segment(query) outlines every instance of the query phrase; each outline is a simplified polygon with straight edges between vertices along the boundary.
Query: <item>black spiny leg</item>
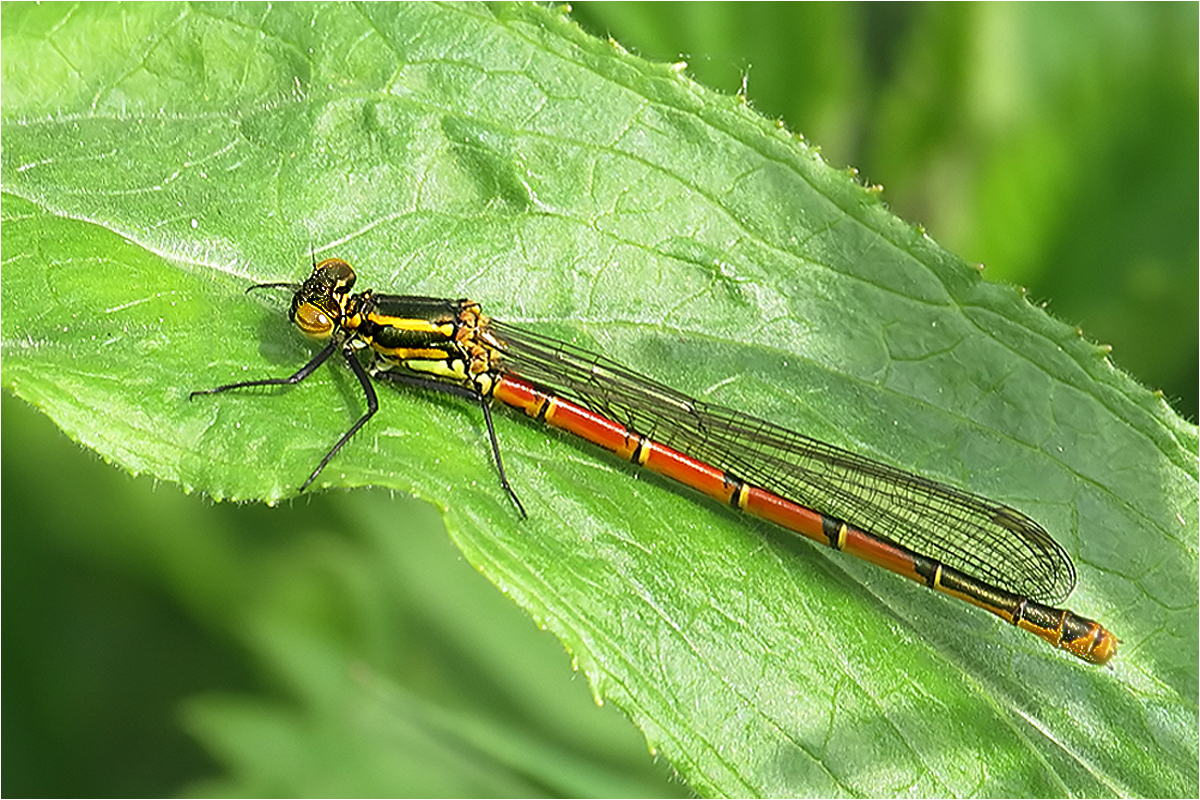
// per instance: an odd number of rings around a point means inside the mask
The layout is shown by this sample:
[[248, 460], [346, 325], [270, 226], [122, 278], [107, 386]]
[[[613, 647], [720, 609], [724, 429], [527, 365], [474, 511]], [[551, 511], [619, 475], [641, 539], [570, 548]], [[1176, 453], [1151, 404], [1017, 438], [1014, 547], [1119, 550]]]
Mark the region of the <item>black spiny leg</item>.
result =
[[216, 394], [234, 389], [261, 386], [294, 385], [309, 377], [315, 370], [329, 358], [338, 346], [338, 342], [332, 341], [295, 373], [287, 378], [264, 379], [227, 384], [211, 389], [194, 391], [189, 394], [189, 401], [200, 395]]
[[326, 454], [312, 473], [298, 490], [302, 493], [318, 476], [331, 460], [359, 429], [377, 412], [379, 407], [376, 393], [368, 375], [358, 358], [354, 350], [347, 344], [342, 351], [343, 356], [358, 380], [364, 392], [367, 402], [367, 410], [351, 427]]
[[509, 482], [505, 471], [488, 401], [481, 392], [455, 384], [444, 383], [433, 379], [391, 370], [378, 370], [373, 373], [375, 378], [394, 382], [475, 400], [479, 402], [482, 409], [491, 445], [501, 484], [516, 506], [522, 518], [528, 518], [526, 510]]
[[366, 397], [368, 410], [339, 440], [321, 461], [317, 467], [299, 489], [301, 493], [313, 482], [334, 456], [346, 443], [378, 410], [378, 401], [373, 385], [351, 347], [347, 344], [333, 339], [315, 356], [295, 373], [287, 378], [264, 379], [227, 384], [212, 389], [190, 392], [189, 400], [201, 395], [216, 394], [235, 389], [262, 386], [288, 386], [297, 384], [307, 378], [320, 366], [341, 346], [344, 358], [358, 379]]

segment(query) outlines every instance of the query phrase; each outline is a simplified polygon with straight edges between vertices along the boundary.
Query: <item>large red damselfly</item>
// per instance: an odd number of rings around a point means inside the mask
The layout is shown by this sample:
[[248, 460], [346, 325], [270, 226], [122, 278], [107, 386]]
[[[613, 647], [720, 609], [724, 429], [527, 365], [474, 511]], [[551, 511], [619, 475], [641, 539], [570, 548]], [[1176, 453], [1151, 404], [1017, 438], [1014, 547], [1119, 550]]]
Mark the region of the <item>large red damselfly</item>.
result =
[[[256, 386], [292, 385], [301, 382], [338, 351], [363, 388], [368, 409], [326, 454], [299, 490], [305, 490], [357, 431], [378, 411], [378, 401], [371, 378], [457, 395], [480, 403], [501, 483], [522, 515], [526, 512], [505, 473], [489, 407], [495, 400], [743, 511], [978, 606], [1090, 663], [1103, 664], [1115, 654], [1118, 639], [1101, 624], [1050, 604], [1062, 601], [1074, 588], [1076, 576], [1070, 556], [1039, 524], [1015, 509], [846, 451], [742, 413], [693, 399], [594, 353], [484, 316], [475, 301], [351, 291], [357, 277], [351, 266], [338, 258], [319, 262], [305, 282], [257, 284], [249, 289], [285, 287], [294, 291], [289, 317], [308, 337], [329, 342], [317, 355], [290, 377], [239, 382], [191, 393], [191, 397]], [[362, 365], [360, 350], [372, 353], [369, 366]]]

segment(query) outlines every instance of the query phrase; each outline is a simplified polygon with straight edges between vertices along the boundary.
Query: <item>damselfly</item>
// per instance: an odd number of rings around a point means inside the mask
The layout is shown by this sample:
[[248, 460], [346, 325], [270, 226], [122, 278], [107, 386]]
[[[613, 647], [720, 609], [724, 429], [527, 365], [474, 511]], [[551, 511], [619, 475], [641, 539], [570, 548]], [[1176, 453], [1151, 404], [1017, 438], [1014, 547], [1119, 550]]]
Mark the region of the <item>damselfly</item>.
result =
[[[191, 397], [256, 386], [294, 385], [304, 380], [335, 353], [340, 353], [362, 387], [368, 409], [325, 455], [299, 490], [304, 491], [359, 429], [378, 411], [378, 401], [371, 378], [452, 394], [480, 403], [501, 483], [522, 515], [526, 512], [506, 476], [490, 410], [491, 401], [503, 403], [728, 505], [976, 605], [1087, 661], [1101, 665], [1115, 654], [1118, 639], [1101, 624], [1050, 604], [1063, 600], [1075, 588], [1075, 569], [1069, 556], [1039, 524], [1015, 509], [843, 450], [739, 412], [693, 399], [597, 354], [485, 316], [475, 301], [351, 291], [357, 277], [351, 266], [338, 258], [319, 262], [305, 282], [257, 284], [249, 289], [284, 287], [294, 291], [289, 318], [309, 337], [329, 343], [290, 377], [238, 382], [191, 393]], [[364, 367], [359, 351], [370, 351], [370, 363]]]

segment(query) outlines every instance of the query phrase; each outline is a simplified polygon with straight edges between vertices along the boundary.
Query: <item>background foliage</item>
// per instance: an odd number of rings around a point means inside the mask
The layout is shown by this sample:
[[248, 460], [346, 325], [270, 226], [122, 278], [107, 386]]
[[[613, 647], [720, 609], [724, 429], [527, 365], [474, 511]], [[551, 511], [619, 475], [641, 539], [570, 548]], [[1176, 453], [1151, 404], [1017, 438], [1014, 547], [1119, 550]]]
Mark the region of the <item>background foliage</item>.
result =
[[900, 217], [924, 225], [946, 249], [986, 266], [988, 279], [1024, 285], [1058, 317], [1083, 328], [1091, 338], [1113, 346], [1113, 360], [1153, 389], [1161, 389], [1185, 417], [1197, 419], [1197, 198], [1195, 9], [1116, 3], [1081, 8], [1027, 4], [886, 5], [877, 7], [704, 3], [582, 3], [575, 6], [575, 15], [586, 28], [611, 36], [648, 58], [686, 61], [697, 80], [725, 92], [743, 91], [756, 109], [804, 133], [834, 165], [854, 165], [868, 182], [884, 185], [886, 201]]
[[[206, 505], [88, 460], [26, 407], [4, 397], [5, 646], [5, 791], [11, 794], [156, 794], [182, 791], [241, 794], [652, 794], [684, 791], [646, 754], [640, 735], [610, 708], [594, 709], [584, 680], [572, 679], [561, 649], [456, 557], [428, 506], [375, 493], [317, 497], [282, 509]], [[851, 163], [888, 187], [887, 201], [965, 255], [1030, 286], [1069, 318], [1123, 350], [1122, 331], [1168, 330], [1128, 320], [1180, 318], [1190, 327], [1166, 341], [1126, 345], [1152, 354], [1144, 380], [1171, 387], [1155, 370], [1173, 360], [1195, 369], [1195, 8], [1089, 11], [931, 7], [902, 12], [843, 7], [700, 7], [585, 6], [577, 11], [582, 23], [652, 57], [673, 61], [683, 52], [702, 82], [733, 92], [745, 81], [750, 102], [821, 144], [833, 164]], [[5, 92], [41, 45], [73, 33], [25, 7], [4, 7]], [[1148, 785], [1107, 785], [1108, 791], [1166, 792], [1179, 776], [1163, 776]], [[1092, 30], [1063, 54], [1052, 27]], [[6, 265], [10, 231], [24, 208], [5, 195]], [[274, 205], [248, 196], [246, 207], [227, 211], [250, 216]], [[1133, 299], [1134, 312], [1112, 310], [1119, 294]], [[1186, 401], [1187, 373], [1170, 395]], [[1063, 275], [1089, 276], [1076, 290]], [[850, 745], [870, 749], [870, 736]]]

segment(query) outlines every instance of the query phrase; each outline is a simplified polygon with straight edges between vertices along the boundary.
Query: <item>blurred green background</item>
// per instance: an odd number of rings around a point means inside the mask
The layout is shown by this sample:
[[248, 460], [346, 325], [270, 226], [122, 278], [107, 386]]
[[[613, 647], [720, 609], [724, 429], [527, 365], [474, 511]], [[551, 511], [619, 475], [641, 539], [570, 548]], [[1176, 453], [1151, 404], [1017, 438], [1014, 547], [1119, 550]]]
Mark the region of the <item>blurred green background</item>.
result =
[[[331, 493], [279, 508], [220, 506], [111, 469], [75, 446], [26, 405], [5, 395], [0, 420], [3, 430], [3, 792], [8, 795], [129, 796], [173, 794], [442, 795], [645, 795], [686, 793], [616, 710], [596, 707], [563, 651], [459, 558], [430, 506], [376, 492]], [[755, 108], [806, 135], [833, 165], [854, 165], [898, 213], [971, 262], [986, 263], [988, 278], [1022, 284], [1055, 314], [1114, 347], [1112, 358], [1194, 421], [1197, 413], [1197, 5], [897, 5], [579, 3], [574, 15], [585, 28], [654, 60], [687, 60], [691, 76], [718, 90], [743, 93]]]
[[1082, 328], [1088, 339], [1113, 346], [1112, 360], [1151, 389], [1160, 389], [1183, 416], [1197, 420], [1198, 241], [1197, 6], [1193, 4], [901, 4], [649, 3], [575, 3], [573, 16], [587, 29], [653, 60], [686, 61], [695, 80], [727, 93], [742, 92], [760, 113], [778, 119], [819, 147], [829, 164], [856, 167], [865, 183], [883, 185], [883, 198], [898, 216], [925, 227], [935, 240], [971, 263], [983, 263], [987, 279], [1024, 286], [1057, 317]]

